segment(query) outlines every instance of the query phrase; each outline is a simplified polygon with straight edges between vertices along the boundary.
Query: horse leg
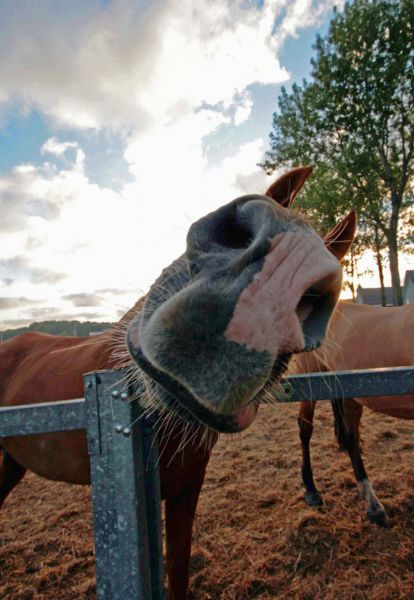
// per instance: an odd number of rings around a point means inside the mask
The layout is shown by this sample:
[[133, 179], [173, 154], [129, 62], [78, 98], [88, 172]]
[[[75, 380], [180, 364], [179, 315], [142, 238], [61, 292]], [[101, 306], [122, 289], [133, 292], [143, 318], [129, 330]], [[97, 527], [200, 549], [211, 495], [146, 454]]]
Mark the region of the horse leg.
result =
[[342, 423], [338, 422], [336, 430], [341, 432], [342, 442], [349, 455], [360, 495], [365, 501], [368, 507], [367, 514], [368, 518], [371, 522], [384, 527], [389, 527], [389, 520], [385, 510], [382, 504], [377, 497], [365, 469], [361, 454], [359, 427], [363, 409], [361, 405], [351, 398], [348, 398], [343, 401], [333, 401], [337, 404], [334, 412], [335, 416], [335, 420], [342, 419]]
[[0, 463], [0, 508], [10, 492], [22, 479], [26, 471], [26, 469], [16, 462], [6, 451], [6, 450], [0, 447], [1, 462]]
[[177, 495], [166, 498], [166, 527], [167, 549], [167, 570], [169, 585], [169, 591], [168, 596], [169, 600], [186, 600], [189, 578], [189, 567], [191, 551], [192, 531], [195, 513], [198, 500], [203, 480], [196, 482]]
[[301, 471], [303, 484], [305, 488], [305, 492], [304, 496], [305, 500], [309, 506], [319, 506], [323, 504], [322, 497], [316, 486], [313, 476], [310, 453], [310, 442], [313, 431], [313, 419], [316, 402], [307, 401], [301, 403], [298, 421], [302, 452], [302, 467]]

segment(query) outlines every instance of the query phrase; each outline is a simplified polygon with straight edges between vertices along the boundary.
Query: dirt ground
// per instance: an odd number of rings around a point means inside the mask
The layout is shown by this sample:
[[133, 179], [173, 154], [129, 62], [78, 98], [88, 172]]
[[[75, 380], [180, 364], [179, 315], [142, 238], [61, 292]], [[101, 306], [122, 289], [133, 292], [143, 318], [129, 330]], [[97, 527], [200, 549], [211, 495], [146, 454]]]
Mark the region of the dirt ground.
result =
[[[317, 409], [313, 447], [314, 471], [326, 505], [317, 510], [305, 506], [299, 477], [300, 453], [296, 422], [297, 406], [262, 407], [254, 426], [239, 438], [222, 438], [214, 451], [201, 497], [195, 526], [191, 576], [191, 600], [258, 599], [278, 598], [311, 600], [366, 599], [372, 600], [414, 598], [414, 426], [412, 422], [394, 420], [365, 410], [363, 432], [366, 465], [378, 494], [391, 517], [392, 529], [377, 528], [366, 520], [364, 504], [358, 497], [347, 454], [338, 451], [334, 441], [331, 411], [328, 403], [320, 403]], [[67, 600], [95, 598], [90, 489], [46, 481], [29, 474], [9, 497], [0, 514], [0, 598], [4, 600]]]

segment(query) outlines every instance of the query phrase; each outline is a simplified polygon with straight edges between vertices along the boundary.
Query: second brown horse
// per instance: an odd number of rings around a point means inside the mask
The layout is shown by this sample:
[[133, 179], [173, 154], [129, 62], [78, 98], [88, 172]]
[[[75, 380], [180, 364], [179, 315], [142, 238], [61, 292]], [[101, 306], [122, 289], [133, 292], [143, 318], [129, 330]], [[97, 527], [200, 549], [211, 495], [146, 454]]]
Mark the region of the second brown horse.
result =
[[[314, 352], [300, 355], [297, 359], [297, 371], [301, 373], [405, 366], [414, 365], [414, 303], [396, 307], [379, 307], [355, 304], [350, 302], [340, 302], [336, 308], [330, 323], [326, 339], [319, 349]], [[363, 407], [401, 419], [414, 419], [414, 395], [389, 397], [351, 398], [333, 402], [337, 438], [341, 447], [348, 451], [361, 497], [366, 501], [368, 508], [367, 516], [372, 522], [384, 526], [389, 524], [386, 512], [382, 504], [378, 499], [365, 469], [361, 454], [359, 430]], [[313, 478], [310, 454], [310, 442], [313, 430], [314, 402], [302, 402], [298, 419], [303, 458], [302, 469], [302, 478], [305, 489], [305, 499], [310, 506], [322, 505], [322, 498]]]

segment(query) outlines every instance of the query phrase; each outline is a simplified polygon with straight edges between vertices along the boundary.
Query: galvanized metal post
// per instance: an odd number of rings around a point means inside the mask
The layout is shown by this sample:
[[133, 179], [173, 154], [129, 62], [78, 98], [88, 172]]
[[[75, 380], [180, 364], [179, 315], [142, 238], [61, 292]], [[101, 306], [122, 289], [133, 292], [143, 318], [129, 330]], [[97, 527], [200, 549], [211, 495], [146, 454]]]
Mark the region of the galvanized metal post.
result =
[[[90, 456], [94, 519], [97, 595], [98, 600], [150, 600], [160, 600], [164, 595], [161, 569], [158, 574], [153, 565], [153, 571], [158, 580], [152, 583], [151, 576], [149, 540], [156, 531], [157, 540], [160, 526], [159, 487], [154, 489], [153, 482], [158, 476], [156, 469], [152, 471], [149, 484], [145, 484], [145, 461], [143, 453], [146, 437], [140, 408], [137, 402], [129, 402], [127, 392], [120, 387], [122, 373], [114, 371], [103, 371], [85, 375], [85, 392], [88, 429], [88, 444]], [[158, 561], [163, 559], [158, 545]], [[147, 492], [148, 485], [152, 492]], [[154, 505], [149, 504], [152, 498]], [[153, 533], [149, 537], [148, 530]]]
[[143, 452], [145, 467], [145, 486], [147, 517], [147, 522], [149, 549], [151, 575], [152, 589], [152, 600], [162, 600], [166, 597], [164, 581], [165, 577], [163, 557], [161, 512], [160, 491], [159, 462], [158, 446], [156, 434], [156, 418], [153, 414], [152, 416], [144, 420]]
[[111, 569], [116, 561], [117, 533], [116, 527], [117, 519], [113, 485], [113, 467], [110, 454], [112, 439], [111, 407], [110, 402], [104, 402], [102, 397], [98, 399], [100, 376], [94, 373], [84, 376], [87, 425], [88, 449], [90, 457], [90, 462], [92, 490], [94, 537], [97, 600], [108, 600], [113, 597], [113, 584], [111, 574]]

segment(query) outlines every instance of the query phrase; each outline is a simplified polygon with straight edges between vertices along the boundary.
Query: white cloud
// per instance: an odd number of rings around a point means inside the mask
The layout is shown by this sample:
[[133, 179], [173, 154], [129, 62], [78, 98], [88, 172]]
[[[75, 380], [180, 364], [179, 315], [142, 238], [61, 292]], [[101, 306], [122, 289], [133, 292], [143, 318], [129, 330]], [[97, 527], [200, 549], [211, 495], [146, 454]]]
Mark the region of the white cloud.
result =
[[68, 149], [73, 148], [78, 149], [79, 147], [76, 142], [59, 142], [55, 137], [51, 137], [45, 142], [41, 148], [41, 154], [51, 154], [57, 156], [62, 156]]
[[300, 30], [311, 26], [318, 22], [322, 16], [323, 16], [335, 6], [337, 9], [341, 10], [345, 3], [345, 0], [296, 0], [292, 1], [286, 0], [283, 3], [285, 7], [285, 13], [277, 29], [277, 50], [279, 50], [288, 37], [297, 37]]
[[59, 142], [55, 137], [51, 137], [45, 142], [41, 148], [41, 154], [49, 154], [53, 155], [57, 157], [62, 157], [67, 154], [67, 150], [75, 150], [75, 159], [72, 165], [73, 169], [81, 173], [83, 170], [85, 158], [85, 154], [77, 142]]
[[[128, 287], [135, 291], [125, 297], [126, 306], [133, 303], [141, 293], [147, 289], [162, 269], [185, 249], [185, 236], [191, 222], [222, 204], [246, 192], [265, 191], [267, 177], [255, 167], [263, 152], [263, 141], [259, 140], [243, 145], [235, 155], [228, 158], [219, 165], [209, 167], [198, 144], [191, 145], [191, 131], [210, 127], [209, 116], [198, 113], [188, 129], [180, 130], [178, 125], [172, 128], [159, 163], [151, 156], [145, 157], [142, 153], [147, 147], [144, 140], [141, 147], [136, 140], [129, 148], [129, 156], [137, 175], [136, 182], [127, 185], [118, 193], [90, 182], [84, 172], [79, 170], [76, 164], [65, 170], [47, 167], [16, 169], [9, 177], [9, 186], [19, 185], [25, 192], [19, 217], [20, 229], [6, 236], [4, 268], [4, 282], [12, 286], [14, 295], [48, 298], [48, 305], [67, 309], [62, 302], [62, 298], [74, 293], [93, 294], [94, 290], [110, 286], [122, 290]], [[56, 199], [56, 212], [40, 211], [35, 215], [27, 214], [27, 205], [31, 190], [35, 190], [39, 208]], [[177, 161], [174, 139], [176, 135], [187, 136], [189, 143], [186, 154]], [[102, 318], [113, 318], [119, 308], [118, 303], [101, 304]], [[73, 310], [73, 318], [77, 314], [76, 305]], [[59, 276], [64, 271], [66, 278]], [[166, 168], [159, 167], [165, 162]]]
[[[0, 8], [0, 31], [2, 42], [0, 49], [0, 99], [16, 97], [35, 106], [61, 124], [79, 128], [130, 127], [142, 131], [151, 126], [172, 121], [188, 114], [204, 103], [229, 105], [252, 83], [276, 83], [287, 79], [288, 73], [279, 63], [276, 52], [286, 37], [313, 23], [334, 4], [333, 0], [293, 0], [267, 0], [261, 8], [253, 3], [230, 0], [213, 0], [207, 3], [195, 3], [191, 0], [138, 3], [134, 0], [114, 0], [107, 8], [100, 7], [98, 2], [90, 3], [90, 10], [82, 9], [84, 2], [71, 2], [62, 15], [51, 0], [40, 3], [22, 0], [18, 2], [3, 2]], [[273, 32], [274, 21], [285, 11], [277, 32]]]
[[[203, 140], [222, 125], [239, 126], [251, 115], [252, 98], [247, 88], [253, 84], [275, 84], [289, 77], [276, 55], [285, 37], [314, 22], [334, 1], [268, 0], [262, 5], [231, 0], [213, 0], [208, 3], [169, 0], [139, 3], [134, 0], [115, 0], [105, 9], [97, 2], [71, 2], [62, 14], [62, 4], [44, 0], [41, 4], [25, 0], [0, 3], [0, 103], [17, 98], [28, 110], [34, 106], [60, 126], [76, 128], [115, 129], [123, 134], [125, 156], [134, 180], [118, 192], [93, 184], [85, 173], [85, 154], [78, 143], [51, 136], [40, 149], [45, 161], [40, 166], [20, 165], [0, 178], [0, 207], [2, 258], [12, 261], [20, 257], [20, 267], [30, 258], [31, 273], [37, 273], [39, 278], [21, 277], [9, 285], [15, 298], [49, 299], [44, 311], [67, 312], [69, 303], [62, 298], [74, 294], [91, 295], [97, 288], [136, 289], [121, 298], [127, 307], [184, 248], [186, 231], [193, 220], [244, 193], [265, 191], [268, 178], [255, 166], [262, 158], [265, 147], [263, 139], [254, 139], [217, 164], [209, 164], [203, 150]], [[101, 317], [109, 320], [119, 314], [118, 304], [99, 305]], [[38, 281], [42, 271], [67, 274], [66, 278], [53, 281]], [[17, 322], [22, 316], [12, 310], [9, 321]], [[73, 305], [72, 318], [82, 313]], [[273, 30], [276, 17], [280, 21], [277, 32]]]
[[239, 126], [249, 118], [253, 106], [253, 102], [250, 92], [244, 92], [236, 109], [233, 119], [234, 125]]
[[82, 150], [78, 148], [76, 154], [75, 161], [66, 169], [59, 171], [56, 166], [48, 162], [39, 167], [31, 165], [20, 165], [16, 167], [7, 175], [0, 176], [0, 218], [2, 225], [2, 233], [20, 230], [28, 226], [31, 222], [35, 223], [40, 218], [49, 221], [57, 219], [63, 207], [72, 201], [77, 191], [85, 181], [83, 170], [84, 154]]

